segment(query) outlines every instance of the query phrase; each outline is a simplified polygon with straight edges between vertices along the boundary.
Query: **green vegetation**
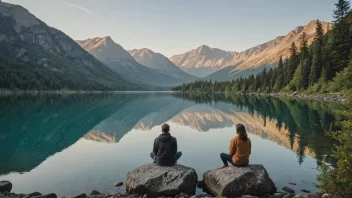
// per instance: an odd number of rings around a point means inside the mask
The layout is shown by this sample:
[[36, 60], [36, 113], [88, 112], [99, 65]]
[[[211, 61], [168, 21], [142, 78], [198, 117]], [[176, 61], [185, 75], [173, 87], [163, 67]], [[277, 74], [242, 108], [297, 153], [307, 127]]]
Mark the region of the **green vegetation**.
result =
[[173, 88], [174, 91], [226, 92], [266, 93], [281, 92], [292, 92], [297, 91], [308, 94], [312, 93], [351, 92], [352, 88], [351, 84], [352, 68], [352, 54], [350, 58], [352, 46], [352, 13], [348, 12], [349, 8], [349, 1], [340, 1], [336, 4], [337, 8], [334, 13], [335, 23], [334, 27], [324, 35], [322, 24], [318, 19], [316, 23], [316, 31], [313, 43], [309, 47], [305, 32], [300, 36], [300, 44], [299, 49], [293, 42], [289, 50], [291, 56], [285, 60], [281, 57], [276, 68], [268, 70], [265, 67], [262, 72], [258, 75], [253, 74], [245, 78], [241, 78], [228, 82], [197, 81], [193, 83], [185, 84]]
[[342, 128], [331, 135], [340, 143], [335, 146], [332, 156], [339, 160], [336, 167], [331, 167], [324, 163], [321, 169], [321, 173], [317, 178], [319, 182], [317, 186], [327, 192], [337, 194], [346, 197], [352, 197], [352, 121], [351, 123], [352, 117], [351, 109], [344, 111], [337, 112], [346, 118], [346, 120], [335, 123], [338, 126]]

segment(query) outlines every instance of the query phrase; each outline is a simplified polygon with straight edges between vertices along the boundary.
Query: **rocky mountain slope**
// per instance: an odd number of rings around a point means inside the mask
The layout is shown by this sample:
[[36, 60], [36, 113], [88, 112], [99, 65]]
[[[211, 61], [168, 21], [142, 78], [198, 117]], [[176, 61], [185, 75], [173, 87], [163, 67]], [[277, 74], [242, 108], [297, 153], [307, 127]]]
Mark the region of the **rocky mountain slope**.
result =
[[[198, 55], [193, 52], [205, 47], [201, 47], [181, 55], [175, 55], [169, 59], [182, 69], [186, 67], [186, 71], [191, 67], [196, 72], [197, 68], [213, 68], [220, 71], [215, 72], [207, 77], [208, 79], [219, 80], [230, 80], [242, 76], [247, 76], [251, 74], [260, 72], [263, 66], [271, 67], [276, 65], [280, 56], [286, 57], [290, 54], [288, 50], [293, 41], [299, 48], [299, 38], [304, 31], [307, 35], [308, 42], [311, 43], [314, 39], [316, 20], [313, 20], [306, 25], [297, 27], [285, 36], [280, 36], [268, 42], [259, 45], [239, 53], [235, 52], [228, 52], [226, 55], [224, 52], [218, 57], [203, 55]], [[322, 22], [325, 34], [327, 29], [331, 29], [332, 25], [326, 22]], [[187, 55], [193, 53], [196, 55], [191, 57]], [[198, 73], [202, 73], [201, 69]]]
[[108, 66], [114, 71], [122, 75], [139, 82], [148, 84], [156, 86], [171, 86], [184, 83], [185, 82], [183, 78], [178, 78], [162, 73], [155, 69], [152, 69], [141, 64], [135, 61], [133, 57], [121, 46], [113, 41], [108, 35], [107, 37], [101, 37], [93, 38], [81, 41], [76, 41], [80, 46], [99, 60]]
[[48, 26], [42, 21], [37, 18], [24, 8], [20, 6], [7, 3], [0, 2], [0, 89], [7, 89], [12, 90], [16, 89], [27, 90], [60, 90], [64, 89], [77, 90], [124, 90], [141, 89], [143, 87], [124, 79], [107, 67], [84, 50], [68, 36], [62, 32], [54, 28]]
[[200, 77], [204, 77], [220, 69], [230, 61], [232, 60], [234, 56], [238, 52], [229, 52], [219, 49], [215, 48], [211, 48], [203, 44], [202, 46], [180, 55], [171, 56], [170, 60], [175, 64], [185, 71], [193, 75]]
[[128, 51], [137, 62], [141, 64], [150, 68], [155, 69], [162, 73], [178, 78], [185, 79], [195, 79], [195, 77], [185, 72], [180, 69], [166, 57], [160, 53], [156, 53], [149, 49], [145, 48], [141, 49], [137, 49], [131, 50]]

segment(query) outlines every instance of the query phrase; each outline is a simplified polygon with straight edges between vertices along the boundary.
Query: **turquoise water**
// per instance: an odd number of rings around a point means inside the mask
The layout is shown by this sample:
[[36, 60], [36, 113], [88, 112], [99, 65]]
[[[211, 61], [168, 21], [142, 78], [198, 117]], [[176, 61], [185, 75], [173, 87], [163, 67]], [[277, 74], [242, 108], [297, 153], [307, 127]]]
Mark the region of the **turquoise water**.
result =
[[[235, 124], [243, 123], [246, 127], [252, 142], [251, 164], [263, 164], [279, 190], [286, 185], [299, 192], [303, 189], [312, 191], [317, 190], [313, 184], [316, 179], [318, 160], [334, 163], [330, 155], [334, 141], [323, 133], [335, 119], [331, 110], [342, 108], [337, 104], [314, 101], [254, 97], [214, 95], [183, 95], [168, 93], [108, 93], [104, 94], [77, 94], [59, 95], [55, 94], [39, 95], [12, 95], [0, 97], [0, 180], [9, 180], [14, 184], [13, 191], [17, 193], [28, 193], [36, 191], [44, 193], [54, 192], [61, 196], [68, 196], [80, 193], [86, 193], [93, 189], [106, 193], [124, 191], [124, 187], [114, 189], [113, 184], [118, 181], [125, 181], [126, 174], [136, 167], [151, 162], [149, 155], [152, 149], [153, 141], [160, 133], [160, 126], [166, 122], [171, 125], [171, 134], [178, 139], [179, 149], [184, 153], [179, 163], [195, 168], [201, 181], [204, 171], [222, 166], [219, 156], [220, 152], [227, 152], [230, 140], [235, 134]], [[287, 183], [292, 181], [298, 185], [293, 186]]]

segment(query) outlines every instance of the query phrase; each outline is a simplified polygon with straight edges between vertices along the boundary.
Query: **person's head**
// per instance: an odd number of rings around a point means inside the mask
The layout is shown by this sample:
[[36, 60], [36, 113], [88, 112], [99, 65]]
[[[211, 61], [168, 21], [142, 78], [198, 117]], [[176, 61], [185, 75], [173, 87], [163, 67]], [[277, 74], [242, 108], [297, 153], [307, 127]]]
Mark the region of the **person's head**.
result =
[[163, 133], [169, 133], [170, 129], [170, 126], [169, 125], [165, 123], [166, 124], [163, 124], [161, 128]]
[[240, 137], [242, 140], [246, 141], [247, 139], [247, 133], [244, 125], [242, 124], [237, 124], [236, 127], [236, 132]]

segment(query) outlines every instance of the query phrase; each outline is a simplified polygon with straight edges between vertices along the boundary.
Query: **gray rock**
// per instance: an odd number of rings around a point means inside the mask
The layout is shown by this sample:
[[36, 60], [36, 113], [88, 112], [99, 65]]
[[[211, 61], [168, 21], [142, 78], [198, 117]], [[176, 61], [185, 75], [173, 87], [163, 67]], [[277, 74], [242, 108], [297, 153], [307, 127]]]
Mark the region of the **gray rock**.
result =
[[311, 193], [303, 195], [301, 196], [304, 198], [321, 198], [321, 194], [317, 192], [313, 193]]
[[288, 187], [285, 186], [281, 189], [284, 190], [286, 192], [290, 193], [294, 193], [296, 192], [292, 189]]
[[97, 195], [101, 194], [99, 192], [95, 190], [92, 190], [89, 192], [89, 196]]
[[174, 197], [182, 193], [188, 194], [190, 195], [195, 194], [196, 185], [198, 180], [197, 179], [197, 175], [194, 169], [178, 164], [170, 167], [164, 166], [159, 166], [153, 163], [151, 164], [147, 164], [135, 169], [127, 175], [126, 184], [126, 188], [127, 192], [133, 193], [137, 193], [142, 195], [146, 194], [152, 196], [170, 196]]
[[22, 198], [29, 198], [39, 196], [43, 195], [42, 194], [38, 192], [35, 192], [31, 193], [27, 195], [26, 195]]
[[246, 195], [242, 195], [241, 198], [259, 198], [256, 196]]
[[273, 197], [277, 198], [281, 198], [287, 194], [283, 193], [274, 193]]
[[12, 183], [8, 181], [0, 181], [0, 192], [11, 192], [12, 188]]
[[49, 194], [37, 196], [32, 197], [34, 198], [57, 198], [57, 195], [55, 193], [51, 193]]
[[70, 198], [87, 198], [88, 196], [84, 193], [81, 194], [72, 196], [68, 197]]
[[292, 198], [296, 195], [291, 193], [286, 195], [282, 198]]
[[321, 198], [331, 198], [333, 196], [330, 194], [327, 193], [323, 194]]
[[113, 185], [116, 187], [122, 186], [123, 184], [123, 182], [117, 182]]
[[272, 194], [276, 192], [276, 188], [263, 165], [250, 165], [246, 167], [236, 167], [232, 166], [227, 168], [221, 169], [216, 169], [205, 172], [203, 176], [205, 185], [207, 189], [215, 195], [219, 197], [238, 197], [242, 195], [248, 195], [259, 196], [267, 194]]

